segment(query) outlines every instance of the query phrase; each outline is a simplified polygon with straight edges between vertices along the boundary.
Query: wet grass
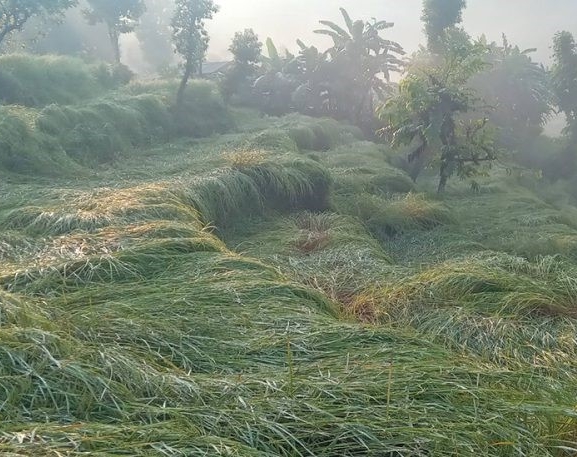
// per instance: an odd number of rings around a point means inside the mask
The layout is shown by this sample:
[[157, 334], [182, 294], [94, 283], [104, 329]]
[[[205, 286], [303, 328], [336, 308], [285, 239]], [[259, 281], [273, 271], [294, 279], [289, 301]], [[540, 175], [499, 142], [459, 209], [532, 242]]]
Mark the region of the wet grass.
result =
[[[387, 148], [358, 140], [355, 129], [295, 116], [278, 119], [254, 119], [245, 112], [236, 112], [238, 131], [207, 139], [187, 139], [137, 149], [76, 179], [60, 175], [48, 180], [13, 177], [0, 183], [0, 453], [4, 455], [271, 456], [569, 456], [576, 445], [575, 262], [572, 241], [577, 234], [572, 212], [554, 207], [526, 185], [493, 172], [478, 194], [457, 182], [442, 200], [430, 194], [427, 181], [414, 185], [403, 171], [391, 165]], [[132, 88], [134, 98], [149, 88]]]

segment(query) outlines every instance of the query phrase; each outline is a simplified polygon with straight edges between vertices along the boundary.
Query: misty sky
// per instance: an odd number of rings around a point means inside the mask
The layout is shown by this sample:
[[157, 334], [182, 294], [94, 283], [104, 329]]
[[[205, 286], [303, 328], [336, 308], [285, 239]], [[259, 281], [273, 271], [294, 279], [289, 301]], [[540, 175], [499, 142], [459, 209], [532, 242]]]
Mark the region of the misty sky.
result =
[[[301, 38], [308, 44], [329, 44], [326, 38], [313, 34], [312, 30], [319, 27], [318, 19], [340, 20], [339, 6], [345, 7], [354, 19], [360, 18], [367, 19], [373, 17], [395, 22], [395, 27], [387, 32], [387, 37], [396, 40], [408, 51], [414, 51], [424, 41], [420, 19], [422, 0], [216, 0], [221, 9], [209, 26], [212, 43], [208, 60], [228, 59], [226, 50], [235, 31], [253, 27], [263, 42], [269, 35], [279, 47], [295, 48], [295, 38]], [[535, 47], [539, 50], [534, 56], [538, 60], [548, 63], [551, 54], [550, 45], [554, 34], [559, 30], [568, 30], [577, 34], [577, 0], [469, 0], [464, 22], [467, 32], [476, 37], [485, 33], [490, 40], [499, 40], [504, 31], [512, 44], [518, 44], [522, 49]]]

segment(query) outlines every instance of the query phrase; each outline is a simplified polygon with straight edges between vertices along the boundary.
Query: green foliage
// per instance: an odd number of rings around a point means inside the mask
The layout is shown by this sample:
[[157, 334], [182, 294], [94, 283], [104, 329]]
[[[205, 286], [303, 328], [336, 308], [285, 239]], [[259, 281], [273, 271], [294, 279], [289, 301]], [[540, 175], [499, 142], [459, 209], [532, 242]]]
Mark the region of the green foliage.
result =
[[545, 68], [531, 59], [530, 54], [535, 50], [529, 49], [522, 51], [516, 46], [511, 46], [504, 36], [502, 46], [492, 43], [489, 47], [487, 56], [488, 68], [472, 78], [471, 85], [475, 88], [486, 104], [493, 108], [488, 117], [499, 129], [499, 143], [508, 150], [519, 150], [524, 144], [536, 140], [537, 135], [541, 134], [543, 125], [547, 122], [552, 111], [553, 97], [549, 75]]
[[235, 63], [249, 67], [253, 67], [259, 63], [260, 61], [262, 49], [262, 44], [253, 29], [246, 29], [242, 32], [236, 32], [229, 49], [233, 56]]
[[401, 281], [384, 293], [392, 299], [384, 298], [385, 302], [393, 308], [397, 306], [458, 306], [471, 307], [482, 314], [512, 315], [521, 317], [532, 314], [543, 315], [575, 315], [577, 293], [574, 280], [574, 267], [554, 257], [543, 257], [532, 263], [517, 256], [487, 254], [442, 263]]
[[315, 55], [314, 49], [301, 47], [301, 60], [305, 67], [306, 88], [319, 96], [318, 91], [325, 92], [328, 88], [329, 98], [321, 103], [329, 109], [328, 114], [340, 118], [346, 119], [358, 125], [363, 125], [367, 118], [372, 120], [374, 99], [383, 99], [389, 92], [387, 84], [391, 72], [399, 71], [401, 62], [398, 58], [405, 53], [399, 44], [381, 37], [381, 32], [394, 26], [394, 24], [386, 21], [353, 21], [345, 10], [340, 8], [346, 26], [345, 30], [331, 21], [319, 21], [328, 28], [314, 32], [330, 36], [334, 45], [323, 54], [330, 56], [330, 65], [326, 64]]
[[340, 145], [354, 142], [363, 138], [363, 132], [357, 127], [338, 122], [329, 118], [324, 118], [318, 119], [307, 117], [290, 115], [284, 118], [280, 125], [297, 145], [298, 149], [302, 151], [310, 150], [317, 151], [328, 151]]
[[172, 45], [172, 40], [170, 26], [170, 18], [173, 13], [174, 3], [163, 0], [146, 0], [146, 11], [140, 19], [140, 23], [135, 32], [142, 50], [144, 59], [149, 63], [154, 71], [162, 71], [167, 69], [170, 65], [174, 63], [174, 51]]
[[166, 140], [172, 131], [172, 120], [165, 105], [155, 96], [139, 96], [124, 99], [120, 98], [108, 101], [104, 100], [79, 107], [65, 107], [51, 104], [41, 112], [37, 122], [39, 130], [56, 137], [68, 155], [81, 163], [88, 165], [112, 161], [121, 153], [130, 148], [149, 145], [155, 141]]
[[1, 10], [0, 19], [0, 46], [8, 35], [16, 31], [21, 31], [26, 23], [33, 17], [45, 15], [48, 16], [61, 16], [63, 12], [67, 9], [77, 5], [78, 0], [3, 0], [0, 6]]
[[266, 44], [268, 56], [263, 59], [264, 74], [255, 79], [254, 93], [258, 96], [261, 110], [270, 115], [280, 115], [296, 110], [302, 113], [317, 116], [324, 116], [346, 121], [365, 128], [369, 130], [373, 128], [375, 101], [384, 99], [391, 91], [389, 80], [391, 72], [400, 71], [401, 62], [400, 58], [404, 53], [400, 45], [381, 36], [382, 31], [391, 28], [394, 24], [384, 21], [352, 21], [346, 10], [340, 9], [347, 28], [344, 28], [330, 21], [320, 21], [326, 28], [314, 32], [332, 37], [334, 45], [323, 52], [298, 40], [300, 51], [297, 57], [287, 52], [283, 57], [278, 51], [272, 40], [268, 39]]
[[[40, 110], [6, 107], [2, 111], [2, 123], [6, 132], [0, 147], [1, 169], [19, 173], [49, 175], [66, 174], [78, 172], [78, 164], [93, 166], [113, 161], [129, 151], [165, 142], [169, 139], [178, 136], [202, 137], [227, 131], [233, 126], [233, 119], [214, 84], [204, 81], [198, 81], [188, 87], [186, 102], [176, 111], [170, 104], [168, 95], [172, 90], [172, 86], [161, 90], [154, 86], [136, 86], [130, 88], [134, 95], [116, 94], [75, 105], [51, 104]], [[53, 94], [45, 94], [57, 98], [59, 87], [53, 87]]]
[[59, 143], [49, 136], [35, 131], [33, 123], [38, 113], [15, 108], [0, 107], [0, 169], [17, 173], [52, 176], [64, 173], [68, 174], [79, 173], [79, 168], [65, 153]]
[[568, 141], [566, 146], [560, 157], [559, 165], [561, 165], [559, 172], [552, 177], [557, 178], [569, 178], [573, 176], [577, 173], [577, 55], [577, 45], [572, 34], [565, 31], [559, 33], [555, 36], [553, 48], [554, 52], [554, 64], [551, 71], [552, 84], [556, 99], [556, 103], [560, 110], [565, 116], [567, 124], [564, 132], [567, 136]]
[[[577, 224], [568, 208], [559, 211], [522, 186], [528, 183], [495, 168], [478, 194], [456, 181], [442, 203], [424, 194], [395, 195], [388, 178], [408, 177], [387, 163], [388, 146], [355, 140], [350, 126], [334, 127], [335, 148], [315, 153], [315, 163], [281, 146], [266, 153], [236, 148], [265, 131], [288, 134], [294, 127], [314, 126], [314, 119], [294, 115], [281, 119], [249, 119], [238, 134], [139, 149], [139, 153], [84, 179], [0, 182], [0, 393], [2, 397], [0, 452], [40, 456], [119, 453], [143, 456], [171, 453], [191, 455], [364, 455], [507, 456], [513, 454], [558, 457], [559, 446], [574, 447], [575, 349], [575, 266], [571, 256], [527, 259], [514, 252], [548, 237], [577, 245]], [[173, 85], [142, 82], [117, 102], [122, 108], [165, 100]], [[116, 108], [97, 101], [74, 108], [97, 107], [120, 124]], [[19, 118], [33, 128], [38, 112], [24, 109]]]
[[340, 213], [352, 215], [360, 219], [376, 237], [383, 238], [397, 235], [401, 233], [413, 230], [430, 230], [440, 225], [450, 224], [453, 220], [450, 211], [447, 207], [440, 203], [428, 200], [424, 195], [410, 193], [405, 196], [395, 196], [384, 200], [381, 195], [361, 194], [351, 196], [342, 196], [336, 199], [336, 206]]
[[457, 117], [474, 109], [477, 101], [475, 92], [466, 85], [472, 77], [480, 72], [486, 65], [484, 58], [488, 47], [482, 42], [473, 43], [456, 40], [447, 41], [447, 52], [433, 62], [416, 62], [400, 84], [399, 93], [380, 108], [378, 114], [385, 125], [384, 132], [391, 139], [393, 146], [409, 146], [413, 148], [409, 155], [409, 160], [415, 164], [411, 176], [416, 180], [424, 167], [434, 160], [439, 162], [439, 193], [443, 192], [449, 178], [455, 174], [462, 178], [472, 177], [481, 163], [495, 160], [496, 151], [493, 142], [493, 135], [487, 123], [487, 119], [461, 119]]

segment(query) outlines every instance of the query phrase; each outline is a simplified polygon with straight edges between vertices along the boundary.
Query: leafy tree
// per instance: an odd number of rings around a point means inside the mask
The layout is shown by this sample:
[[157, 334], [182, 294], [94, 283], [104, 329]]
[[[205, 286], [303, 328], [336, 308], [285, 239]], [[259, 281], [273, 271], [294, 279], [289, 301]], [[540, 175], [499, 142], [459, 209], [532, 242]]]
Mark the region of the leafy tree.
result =
[[190, 78], [195, 71], [200, 71], [202, 67], [202, 63], [205, 57], [209, 42], [209, 37], [205, 27], [205, 21], [212, 18], [218, 11], [219, 7], [211, 0], [176, 0], [176, 6], [174, 15], [172, 20], [173, 40], [177, 52], [184, 59], [184, 71], [177, 95], [177, 104], [182, 104], [186, 86]]
[[77, 5], [77, 0], [0, 0], [0, 45], [9, 34], [15, 31], [21, 31], [30, 18], [43, 15], [54, 16], [61, 16], [63, 12], [67, 9]]
[[545, 68], [531, 59], [530, 55], [535, 49], [522, 50], [517, 46], [512, 46], [503, 35], [502, 45], [493, 44], [489, 45], [487, 56], [488, 68], [472, 79], [472, 85], [478, 92], [485, 102], [493, 108], [489, 116], [493, 124], [499, 126], [501, 144], [508, 149], [516, 149], [542, 133], [543, 127], [549, 118], [552, 109], [553, 95], [550, 86], [550, 77]]
[[429, 51], [436, 53], [442, 53], [444, 45], [445, 35], [448, 30], [455, 28], [458, 24], [462, 22], [462, 13], [466, 5], [466, 0], [424, 0], [422, 16], [421, 18], [425, 25], [425, 32], [427, 39]]
[[416, 180], [424, 165], [435, 162], [439, 165], [439, 194], [444, 191], [449, 178], [455, 174], [463, 178], [473, 176], [481, 163], [493, 161], [496, 157], [492, 137], [487, 118], [464, 117], [464, 114], [473, 112], [477, 106], [478, 99], [474, 90], [468, 87], [469, 80], [486, 66], [485, 60], [486, 46], [482, 43], [470, 43], [466, 47], [457, 42], [447, 48], [447, 52], [442, 59], [428, 59], [414, 63], [400, 84], [398, 94], [379, 109], [379, 116], [385, 125], [383, 133], [389, 135], [394, 146], [404, 145], [410, 147], [409, 161], [413, 163], [412, 177]]
[[132, 32], [136, 27], [140, 18], [146, 9], [145, 5], [143, 0], [88, 0], [89, 8], [84, 11], [86, 18], [90, 24], [104, 23], [107, 27], [109, 36], [113, 49], [115, 62], [119, 65], [121, 58], [119, 40], [121, 34]]
[[263, 46], [255, 32], [251, 29], [247, 29], [242, 32], [237, 32], [233, 39], [229, 50], [233, 55], [234, 61], [223, 82], [223, 92], [228, 99], [234, 93], [244, 92], [245, 97], [249, 94], [250, 82], [258, 70], [258, 66], [261, 60], [262, 46]]
[[[381, 37], [381, 32], [394, 26], [392, 22], [382, 21], [353, 21], [345, 9], [340, 8], [345, 24], [345, 29], [330, 21], [319, 21], [328, 28], [314, 31], [316, 33], [330, 36], [333, 40], [333, 47], [326, 52], [331, 63], [331, 79], [328, 85], [333, 115], [338, 118], [345, 118], [359, 125], [363, 123], [363, 116], [369, 113], [371, 119], [374, 111], [373, 102], [375, 97], [383, 98], [388, 94], [390, 73], [394, 71], [400, 71], [401, 61], [399, 57], [404, 54], [402, 47], [396, 42]], [[323, 70], [327, 67], [323, 65]]]
[[245, 66], [249, 69], [254, 70], [256, 66], [261, 60], [262, 44], [253, 29], [246, 29], [242, 32], [236, 32], [229, 50], [233, 55], [235, 63], [241, 66]]

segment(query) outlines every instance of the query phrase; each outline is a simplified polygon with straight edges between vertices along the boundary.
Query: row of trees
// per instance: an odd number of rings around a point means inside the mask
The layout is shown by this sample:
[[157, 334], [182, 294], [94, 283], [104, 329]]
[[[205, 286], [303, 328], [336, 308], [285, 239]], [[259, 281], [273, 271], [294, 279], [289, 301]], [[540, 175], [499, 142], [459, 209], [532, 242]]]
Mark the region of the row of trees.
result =
[[288, 52], [281, 54], [270, 39], [266, 42], [267, 56], [261, 56], [262, 45], [253, 31], [249, 29], [236, 35], [230, 48], [234, 56], [234, 64], [223, 82], [224, 94], [230, 98], [235, 96], [242, 102], [250, 100], [268, 114], [279, 115], [292, 110], [315, 116], [328, 116], [351, 122], [360, 126], [374, 127], [375, 103], [388, 97], [391, 93], [390, 74], [401, 70], [404, 51], [399, 44], [383, 37], [382, 32], [393, 27], [393, 23], [385, 21], [371, 21], [353, 20], [342, 7], [343, 26], [330, 21], [319, 21], [325, 27], [314, 32], [332, 38], [333, 45], [323, 51], [297, 40], [299, 52], [296, 56]]
[[[556, 64], [551, 73], [531, 59], [533, 49], [523, 50], [510, 44], [504, 35], [501, 43], [488, 43], [484, 37], [474, 41], [461, 26], [466, 0], [424, 0], [422, 17], [428, 43], [408, 60], [403, 60], [404, 53], [400, 45], [380, 35], [394, 24], [384, 21], [353, 21], [342, 8], [343, 25], [321, 20], [325, 28], [315, 32], [332, 37], [333, 46], [323, 51], [298, 41], [299, 55], [280, 54], [270, 39], [266, 43], [268, 57], [261, 56], [262, 44], [251, 29], [237, 34], [230, 49], [235, 57], [234, 65], [223, 82], [224, 94], [243, 103], [251, 101], [268, 114], [281, 114], [293, 110], [312, 115], [329, 116], [351, 122], [372, 133], [380, 126], [379, 133], [394, 145], [408, 147], [409, 171], [415, 181], [427, 166], [436, 165], [439, 171], [439, 192], [443, 192], [450, 176], [473, 177], [482, 165], [494, 162], [500, 148], [516, 150], [541, 134], [544, 126], [557, 107], [566, 114], [570, 125], [575, 125], [576, 103], [566, 93], [575, 91], [577, 64], [577, 48], [569, 33], [561, 33], [555, 39]], [[390, 82], [390, 73], [403, 71], [403, 79], [398, 85]]]

